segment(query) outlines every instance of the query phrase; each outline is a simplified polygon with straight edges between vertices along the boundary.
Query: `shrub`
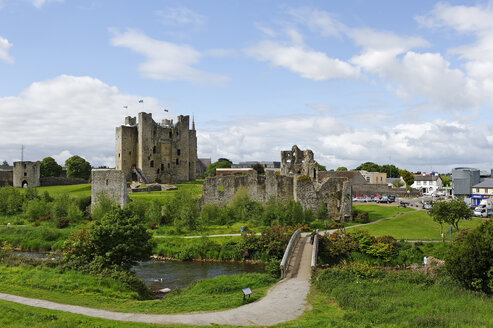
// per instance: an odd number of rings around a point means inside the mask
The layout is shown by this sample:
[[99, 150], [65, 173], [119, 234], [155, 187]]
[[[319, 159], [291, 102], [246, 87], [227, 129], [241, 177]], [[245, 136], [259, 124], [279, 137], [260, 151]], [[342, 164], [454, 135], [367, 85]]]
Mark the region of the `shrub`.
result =
[[87, 209], [91, 204], [91, 196], [88, 196], [84, 197], [76, 198], [76, 201], [77, 205], [81, 211], [85, 213], [87, 210]]
[[335, 264], [339, 263], [342, 259], [346, 258], [354, 251], [358, 250], [358, 243], [356, 239], [350, 234], [342, 231], [337, 231], [327, 236], [322, 236], [320, 239], [319, 254], [322, 259], [326, 262], [330, 264]]
[[26, 207], [25, 212], [25, 216], [31, 221], [33, 221], [41, 217], [45, 217], [50, 215], [51, 211], [51, 209], [50, 204], [38, 199], [34, 199], [29, 201], [28, 201], [25, 206]]
[[91, 209], [91, 216], [92, 218], [97, 220], [101, 219], [107, 214], [111, 212], [114, 208], [119, 206], [106, 194], [107, 193], [102, 192], [96, 195], [96, 203]]
[[0, 214], [11, 215], [16, 214], [21, 212], [24, 200], [24, 196], [20, 193], [18, 189], [10, 186], [5, 187], [0, 187]]
[[81, 220], [84, 216], [84, 214], [82, 210], [80, 209], [79, 205], [76, 200], [71, 200], [71, 202], [69, 204], [67, 211], [67, 219], [73, 222], [77, 222]]
[[66, 218], [68, 213], [68, 209], [70, 205], [71, 201], [70, 197], [66, 194], [62, 194], [58, 196], [57, 196], [54, 201], [52, 207], [52, 217], [56, 219], [62, 218]]
[[55, 226], [60, 229], [68, 227], [70, 222], [68, 218], [64, 217], [60, 217], [56, 219], [55, 220]]
[[281, 274], [280, 265], [280, 260], [274, 259], [270, 259], [272, 260], [268, 261], [265, 268], [267, 273], [271, 275], [271, 276], [275, 278], [279, 278]]
[[471, 289], [480, 290], [486, 293], [493, 293], [492, 284], [493, 252], [493, 221], [488, 220], [475, 229], [462, 231], [456, 238], [446, 257], [446, 267], [448, 272], [463, 285], [467, 288]]

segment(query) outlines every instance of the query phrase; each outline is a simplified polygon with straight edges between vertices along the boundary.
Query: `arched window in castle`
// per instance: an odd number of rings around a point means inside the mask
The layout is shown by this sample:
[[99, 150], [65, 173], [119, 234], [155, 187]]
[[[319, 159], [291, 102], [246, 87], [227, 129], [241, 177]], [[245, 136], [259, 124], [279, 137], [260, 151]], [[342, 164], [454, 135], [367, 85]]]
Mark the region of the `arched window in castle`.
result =
[[179, 159], [176, 159], [176, 165], [179, 165]]
[[170, 130], [169, 134], [169, 138], [172, 138], [172, 132]]
[[164, 171], [164, 165], [162, 162], [161, 167], [161, 171]]
[[150, 167], [154, 167], [154, 162], [152, 159], [150, 162]]
[[179, 149], [177, 149], [177, 156], [180, 156], [181, 152], [181, 150]]
[[155, 155], [156, 151], [156, 146], [153, 146], [153, 152]]

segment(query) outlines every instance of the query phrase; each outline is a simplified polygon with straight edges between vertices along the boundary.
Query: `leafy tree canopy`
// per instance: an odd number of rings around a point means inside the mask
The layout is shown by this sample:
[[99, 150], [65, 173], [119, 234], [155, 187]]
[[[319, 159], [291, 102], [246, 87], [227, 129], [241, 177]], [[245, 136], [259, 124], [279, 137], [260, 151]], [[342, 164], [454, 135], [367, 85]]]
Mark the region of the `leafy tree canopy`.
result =
[[2, 166], [9, 166], [8, 162], [5, 160], [2, 162]]
[[40, 176], [43, 177], [59, 177], [62, 171], [62, 167], [51, 157], [46, 157], [41, 161], [40, 168]]
[[346, 167], [339, 167], [335, 170], [338, 171], [348, 171]]
[[326, 171], [326, 166], [319, 164], [318, 165], [318, 170], [321, 171]]
[[451, 185], [451, 178], [444, 175], [441, 175], [440, 177], [442, 181], [443, 186], [446, 187], [450, 187]]
[[400, 170], [399, 171], [399, 175], [403, 178], [406, 183], [407, 186], [409, 186], [413, 184], [414, 182], [414, 175], [410, 172], [404, 169]]
[[90, 163], [80, 156], [75, 155], [66, 160], [65, 165], [67, 168], [67, 177], [70, 178], [76, 178], [89, 179], [91, 172], [91, 167]]
[[265, 169], [263, 165], [259, 163], [255, 163], [257, 164], [252, 165], [252, 168], [257, 171], [258, 174], [263, 174], [265, 173]]
[[362, 170], [370, 172], [380, 172], [380, 167], [378, 164], [371, 162], [365, 162], [357, 167], [356, 170]]
[[211, 176], [215, 176], [216, 174], [216, 168], [230, 168], [231, 166], [231, 162], [225, 160], [223, 161], [220, 160], [216, 162], [209, 165], [205, 172], [205, 175], [206, 177]]

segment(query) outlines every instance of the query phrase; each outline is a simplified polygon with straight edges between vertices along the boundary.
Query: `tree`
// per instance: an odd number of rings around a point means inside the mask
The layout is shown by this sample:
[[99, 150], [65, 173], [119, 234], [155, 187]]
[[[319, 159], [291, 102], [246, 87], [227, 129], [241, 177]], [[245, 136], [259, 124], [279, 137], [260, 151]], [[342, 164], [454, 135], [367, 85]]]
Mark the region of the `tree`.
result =
[[97, 267], [101, 269], [117, 267], [128, 270], [139, 261], [147, 261], [152, 253], [153, 244], [152, 234], [147, 231], [142, 220], [132, 216], [131, 210], [114, 208], [112, 212], [103, 217], [102, 219], [91, 222], [70, 236], [64, 246], [64, 253], [68, 261], [74, 263], [82, 267], [89, 265], [93, 268]]
[[254, 164], [253, 163], [252, 168], [256, 171], [257, 171], [258, 174], [264, 174], [265, 172], [264, 166], [262, 164], [258, 163]]
[[389, 165], [388, 164], [380, 166], [380, 168], [379, 172], [384, 173], [386, 173], [388, 178], [398, 178], [400, 177], [399, 173], [399, 169], [394, 165]]
[[70, 178], [76, 178], [89, 179], [91, 172], [91, 167], [90, 163], [80, 156], [75, 155], [66, 160], [65, 165], [67, 168], [67, 177]]
[[472, 230], [465, 230], [456, 237], [453, 244], [446, 257], [446, 268], [449, 273], [467, 288], [471, 289], [480, 290], [489, 294], [493, 293], [493, 221], [489, 220]]
[[399, 188], [404, 186], [406, 184], [400, 179], [392, 181], [392, 186], [396, 188]]
[[441, 175], [440, 178], [441, 178], [443, 187], [450, 187], [451, 185], [451, 178], [447, 176], [443, 175]]
[[380, 167], [378, 164], [371, 162], [365, 162], [357, 167], [356, 170], [360, 171], [361, 170], [367, 171], [370, 172], [380, 172]]
[[446, 222], [450, 224], [459, 232], [458, 223], [462, 220], [469, 219], [473, 216], [473, 212], [467, 205], [463, 200], [456, 198], [449, 202], [448, 201], [448, 206], [449, 214]]
[[326, 171], [326, 166], [319, 164], [318, 165], [318, 170], [321, 171]]
[[2, 164], [2, 166], [9, 166], [8, 162], [5, 160], [4, 160]]
[[223, 160], [225, 161], [218, 161], [209, 165], [206, 170], [205, 173], [205, 175], [206, 177], [211, 176], [215, 176], [216, 174], [216, 168], [230, 168], [231, 166], [231, 162], [227, 161]]
[[62, 171], [62, 167], [59, 165], [57, 163], [52, 157], [46, 157], [41, 161], [40, 168], [40, 176], [43, 177], [59, 177]]
[[335, 170], [338, 171], [348, 171], [346, 167], [339, 167]]
[[442, 236], [443, 232], [443, 223], [447, 223], [447, 218], [449, 214], [449, 206], [447, 202], [441, 201], [439, 202], [435, 202], [429, 212], [429, 213], [433, 220], [434, 221], [440, 224], [440, 233]]
[[443, 233], [442, 227], [443, 223], [447, 223], [451, 225], [458, 231], [459, 231], [458, 225], [461, 220], [468, 219], [472, 216], [473, 212], [467, 205], [465, 202], [459, 199], [453, 199], [452, 201], [448, 202], [443, 201], [439, 202], [435, 202], [433, 206], [430, 211], [430, 215], [431, 215], [434, 221], [440, 223], [441, 227], [441, 233]]
[[404, 169], [400, 170], [399, 169], [399, 174], [404, 180], [407, 186], [411, 186], [414, 182], [414, 177], [412, 173]]

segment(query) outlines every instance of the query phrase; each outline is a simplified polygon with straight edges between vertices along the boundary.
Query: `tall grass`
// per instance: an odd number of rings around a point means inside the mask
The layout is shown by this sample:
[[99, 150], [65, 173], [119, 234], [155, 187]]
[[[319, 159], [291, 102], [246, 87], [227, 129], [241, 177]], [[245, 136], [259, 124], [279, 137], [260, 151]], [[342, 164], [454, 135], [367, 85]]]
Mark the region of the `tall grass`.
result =
[[50, 251], [61, 250], [64, 242], [66, 240], [73, 230], [71, 229], [59, 229], [43, 226], [38, 227], [26, 226], [14, 226], [8, 227], [4, 226], [0, 228], [0, 241], [6, 241], [13, 246], [21, 249], [25, 251]]

